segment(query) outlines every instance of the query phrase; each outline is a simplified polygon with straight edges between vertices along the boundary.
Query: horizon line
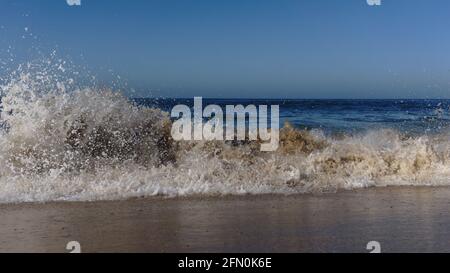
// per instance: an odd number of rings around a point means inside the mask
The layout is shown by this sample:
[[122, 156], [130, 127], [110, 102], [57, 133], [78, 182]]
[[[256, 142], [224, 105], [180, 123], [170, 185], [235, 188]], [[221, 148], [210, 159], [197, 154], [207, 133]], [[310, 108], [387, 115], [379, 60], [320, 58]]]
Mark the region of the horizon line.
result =
[[229, 97], [225, 98], [215, 97], [204, 97], [200, 96], [186, 97], [165, 97], [161, 96], [159, 97], [128, 97], [131, 99], [178, 99], [182, 100], [187, 99], [185, 100], [193, 99], [196, 97], [201, 97], [202, 99], [213, 100], [238, 100], [236, 99], [243, 100], [411, 100], [450, 100], [450, 98], [263, 98], [249, 98]]

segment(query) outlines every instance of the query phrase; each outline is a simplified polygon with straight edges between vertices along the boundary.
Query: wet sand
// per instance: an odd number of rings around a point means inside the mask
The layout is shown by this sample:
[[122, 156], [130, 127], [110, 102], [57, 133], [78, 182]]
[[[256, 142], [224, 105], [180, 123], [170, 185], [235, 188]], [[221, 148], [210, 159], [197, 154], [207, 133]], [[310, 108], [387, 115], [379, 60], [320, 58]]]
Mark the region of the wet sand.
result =
[[96, 202], [0, 205], [0, 252], [67, 252], [65, 248], [68, 241], [80, 241], [83, 252], [368, 252], [365, 247], [369, 241], [380, 241], [383, 252], [450, 252], [450, 188], [407, 188], [383, 188], [341, 192], [332, 194], [283, 196], [276, 195], [203, 198], [181, 198], [177, 199], [151, 198], [123, 201]]

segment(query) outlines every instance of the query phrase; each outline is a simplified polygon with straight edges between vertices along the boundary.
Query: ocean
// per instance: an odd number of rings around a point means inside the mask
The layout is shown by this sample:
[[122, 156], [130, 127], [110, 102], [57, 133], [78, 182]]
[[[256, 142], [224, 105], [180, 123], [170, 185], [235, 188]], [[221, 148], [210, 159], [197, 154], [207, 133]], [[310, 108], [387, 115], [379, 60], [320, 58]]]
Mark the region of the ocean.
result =
[[[280, 124], [289, 123], [300, 129], [318, 129], [328, 134], [344, 133], [355, 134], [374, 129], [394, 129], [407, 134], [417, 135], [435, 133], [439, 133], [449, 129], [450, 123], [450, 100], [442, 99], [259, 99], [202, 99], [205, 105], [215, 104], [221, 106], [224, 110], [226, 105], [280, 105]], [[193, 98], [174, 99], [168, 98], [139, 98], [133, 100], [136, 104], [148, 107], [156, 107], [168, 112], [176, 105], [181, 104], [193, 107]]]

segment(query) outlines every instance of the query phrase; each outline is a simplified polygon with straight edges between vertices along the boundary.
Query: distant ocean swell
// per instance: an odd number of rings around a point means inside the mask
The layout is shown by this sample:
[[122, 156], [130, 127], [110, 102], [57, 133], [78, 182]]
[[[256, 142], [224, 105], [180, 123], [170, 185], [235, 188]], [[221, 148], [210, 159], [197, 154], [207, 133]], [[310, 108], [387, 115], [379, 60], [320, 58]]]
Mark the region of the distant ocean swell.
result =
[[301, 130], [287, 125], [280, 132], [281, 143], [278, 151], [270, 153], [260, 152], [258, 143], [204, 142], [173, 142], [170, 137], [171, 121], [167, 113], [159, 109], [138, 106], [119, 94], [94, 88], [84, 88], [68, 91], [68, 82], [55, 82], [48, 85], [48, 80], [30, 73], [23, 72], [2, 87], [2, 106], [0, 144], [0, 203], [22, 202], [111, 200], [160, 195], [169, 197], [198, 195], [319, 193], [378, 186], [425, 185], [431, 186], [450, 185], [450, 134], [443, 130], [434, 134], [408, 134], [397, 129], [371, 129], [359, 134], [326, 134], [321, 130]]

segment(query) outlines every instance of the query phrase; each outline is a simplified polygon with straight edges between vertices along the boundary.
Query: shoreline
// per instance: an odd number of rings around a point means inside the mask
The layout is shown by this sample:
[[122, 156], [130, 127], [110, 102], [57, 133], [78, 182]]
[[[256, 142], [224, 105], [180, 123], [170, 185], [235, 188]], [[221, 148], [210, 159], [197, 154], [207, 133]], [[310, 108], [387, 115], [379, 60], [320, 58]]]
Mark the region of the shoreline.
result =
[[0, 230], [0, 252], [68, 252], [65, 248], [69, 241], [80, 241], [82, 252], [195, 252], [237, 252], [241, 253], [256, 252], [356, 252], [367, 253], [366, 246], [369, 241], [379, 241], [383, 252], [450, 252], [450, 209], [450, 187], [387, 187], [363, 189], [333, 193], [293, 195], [259, 195], [204, 197], [199, 196], [170, 198], [162, 197], [138, 198], [120, 201], [74, 202], [0, 204], [2, 223]]

